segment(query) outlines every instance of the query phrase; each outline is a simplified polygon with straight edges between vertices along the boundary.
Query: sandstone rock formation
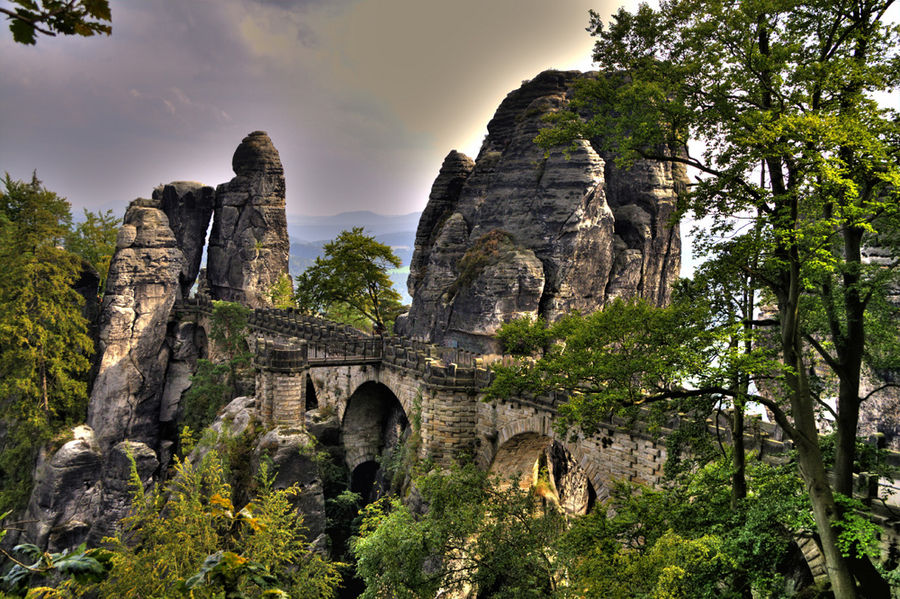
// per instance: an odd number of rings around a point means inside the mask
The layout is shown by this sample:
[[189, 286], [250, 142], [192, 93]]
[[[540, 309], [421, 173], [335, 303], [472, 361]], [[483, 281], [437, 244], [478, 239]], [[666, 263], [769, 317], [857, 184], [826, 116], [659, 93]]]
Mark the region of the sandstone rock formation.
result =
[[[488, 134], [475, 162], [454, 151], [444, 161], [418, 228], [408, 284], [413, 303], [407, 316], [398, 322], [398, 331], [413, 338], [484, 352], [498, 349], [491, 337], [502, 322], [521, 315], [542, 316], [552, 320], [572, 310], [591, 312], [616, 296], [641, 297], [659, 305], [668, 301], [671, 283], [680, 269], [680, 240], [678, 228], [668, 226], [675, 206], [675, 188], [687, 179], [681, 168], [641, 161], [625, 173], [583, 141], [567, 157], [559, 150], [547, 155], [533, 143], [545, 114], [561, 109], [569, 102], [575, 80], [593, 75], [576, 72], [546, 71], [506, 96], [488, 126]], [[490, 240], [507, 239], [506, 247], [485, 256], [480, 246], [491, 248]]]
[[152, 198], [160, 203], [160, 207], [167, 216], [178, 247], [182, 250], [185, 260], [179, 278], [181, 299], [189, 296], [190, 290], [197, 278], [200, 268], [207, 232], [215, 203], [215, 190], [211, 187], [195, 182], [178, 181], [157, 187], [153, 191]]
[[282, 273], [288, 273], [289, 243], [285, 212], [285, 184], [282, 165], [277, 151], [265, 132], [257, 131], [245, 137], [235, 152], [232, 163], [236, 177], [217, 188], [213, 228], [209, 239], [207, 274], [211, 294], [214, 299], [240, 302], [251, 307], [265, 306], [269, 304], [266, 294]]
[[100, 367], [92, 389], [88, 412], [88, 424], [94, 429], [100, 449], [105, 452], [118, 442], [128, 439], [156, 447], [160, 420], [160, 405], [170, 351], [166, 342], [167, 321], [174, 303], [180, 292], [179, 278], [184, 268], [184, 257], [169, 226], [169, 222], [158, 201], [138, 199], [130, 204], [118, 236], [116, 250], [111, 262], [100, 320]]
[[95, 514], [100, 504], [100, 490], [97, 484], [100, 480], [102, 456], [92, 430], [81, 425], [74, 430], [74, 439], [66, 443], [46, 462], [38, 464], [35, 475], [36, 484], [23, 519], [26, 524], [24, 535], [28, 542], [56, 551], [77, 545], [86, 540]]

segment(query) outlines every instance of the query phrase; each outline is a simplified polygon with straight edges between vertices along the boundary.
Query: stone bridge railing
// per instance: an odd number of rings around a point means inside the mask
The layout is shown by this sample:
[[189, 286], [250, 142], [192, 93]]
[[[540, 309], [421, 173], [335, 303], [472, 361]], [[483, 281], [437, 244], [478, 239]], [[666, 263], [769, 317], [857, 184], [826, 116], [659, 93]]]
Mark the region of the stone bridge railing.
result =
[[[257, 346], [263, 355], [257, 357], [257, 364], [292, 364], [298, 367], [380, 363], [415, 373], [425, 383], [432, 386], [470, 389], [474, 392], [486, 388], [492, 380], [492, 372], [486, 359], [478, 354], [455, 348], [448, 348], [398, 336], [381, 336], [369, 335], [350, 326], [308, 315], [289, 309], [257, 308], [248, 315], [248, 327], [265, 341]], [[199, 295], [176, 303], [174, 312], [212, 314], [214, 304], [207, 296]], [[553, 404], [553, 399], [546, 397], [542, 404]]]

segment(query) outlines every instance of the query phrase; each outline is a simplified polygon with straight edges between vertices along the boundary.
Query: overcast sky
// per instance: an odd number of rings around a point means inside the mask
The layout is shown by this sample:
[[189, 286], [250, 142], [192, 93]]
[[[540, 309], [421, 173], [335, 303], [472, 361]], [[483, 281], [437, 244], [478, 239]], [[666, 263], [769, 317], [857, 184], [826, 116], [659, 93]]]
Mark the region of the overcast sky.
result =
[[612, 0], [133, 0], [112, 0], [113, 32], [109, 38], [40, 38], [33, 48], [14, 44], [5, 28], [0, 36], [0, 170], [24, 180], [35, 168], [47, 187], [70, 199], [74, 210], [111, 208], [120, 216], [131, 199], [148, 196], [155, 185], [174, 180], [198, 180], [214, 186], [232, 178], [231, 155], [243, 136], [258, 128], [269, 132], [285, 164], [289, 215], [320, 215], [366, 209], [386, 214], [400, 214], [422, 209], [443, 157], [453, 148], [474, 156], [486, 131], [485, 126], [504, 95], [546, 68], [589, 69], [592, 40], [586, 32], [589, 8], [609, 15], [619, 2]]

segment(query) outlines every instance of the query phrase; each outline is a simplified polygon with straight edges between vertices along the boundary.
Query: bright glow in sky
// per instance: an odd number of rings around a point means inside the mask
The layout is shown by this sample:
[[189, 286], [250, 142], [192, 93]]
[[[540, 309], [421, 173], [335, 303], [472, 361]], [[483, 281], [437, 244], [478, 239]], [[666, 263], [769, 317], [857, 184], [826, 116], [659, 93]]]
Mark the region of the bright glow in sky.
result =
[[505, 95], [546, 68], [589, 70], [592, 40], [586, 32], [589, 8], [609, 15], [616, 7], [615, 0], [455, 0], [140, 0], [112, 0], [113, 34], [108, 38], [42, 38], [34, 48], [13, 44], [8, 33], [0, 33], [0, 170], [24, 180], [35, 169], [47, 187], [70, 199], [75, 210], [111, 208], [120, 216], [131, 199], [148, 196], [155, 185], [174, 180], [198, 180], [213, 186], [231, 179], [231, 155], [244, 135], [259, 128], [268, 131], [281, 155], [286, 171], [289, 215], [320, 215], [365, 209], [391, 215], [422, 209], [443, 158], [452, 148], [475, 155], [486, 131], [487, 122]]

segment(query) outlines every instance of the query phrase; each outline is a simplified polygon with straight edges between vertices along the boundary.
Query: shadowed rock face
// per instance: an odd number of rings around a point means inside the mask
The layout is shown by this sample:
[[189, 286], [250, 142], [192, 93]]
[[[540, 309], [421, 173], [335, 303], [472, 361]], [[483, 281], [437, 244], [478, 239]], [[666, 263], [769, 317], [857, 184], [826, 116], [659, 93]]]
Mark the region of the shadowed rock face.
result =
[[[541, 117], [568, 105], [575, 80], [588, 76], [578, 72], [546, 71], [506, 96], [488, 126], [488, 134], [475, 162], [454, 150], [445, 158], [418, 226], [408, 285], [413, 301], [409, 314], [398, 321], [398, 332], [423, 340], [485, 352], [498, 350], [492, 336], [503, 322], [522, 315], [541, 316], [553, 321], [573, 309], [587, 314], [617, 296], [640, 297], [659, 305], [669, 301], [670, 285], [680, 269], [680, 239], [677, 227], [668, 227], [675, 205], [675, 187], [687, 180], [681, 168], [640, 161], [627, 171], [617, 169], [587, 142], [579, 142], [567, 157], [559, 150], [548, 155], [532, 141], [544, 124]], [[511, 245], [471, 273], [472, 255], [481, 241], [491, 236], [505, 235]]]
[[183, 250], [185, 261], [179, 277], [181, 298], [187, 298], [198, 275], [207, 233], [215, 202], [215, 192], [213, 188], [196, 182], [177, 181], [153, 189], [152, 198], [160, 203], [160, 207], [167, 216], [177, 244]]
[[233, 169], [237, 176], [229, 182], [218, 186], [216, 191], [214, 219], [208, 250], [207, 277], [212, 298], [238, 302], [253, 307], [269, 305], [266, 294], [282, 273], [288, 272], [289, 243], [285, 212], [285, 183], [282, 165], [277, 151], [266, 133], [258, 131], [245, 137], [233, 156]]

